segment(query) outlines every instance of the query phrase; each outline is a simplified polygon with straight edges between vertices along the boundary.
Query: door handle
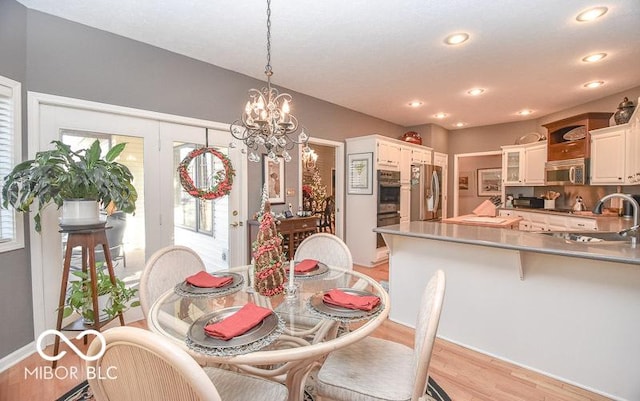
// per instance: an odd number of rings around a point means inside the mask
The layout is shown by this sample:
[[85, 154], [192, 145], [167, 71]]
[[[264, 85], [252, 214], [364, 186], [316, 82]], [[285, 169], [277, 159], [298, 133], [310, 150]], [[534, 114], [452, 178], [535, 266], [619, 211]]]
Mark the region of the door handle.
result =
[[238, 227], [239, 225], [239, 223], [237, 222], [232, 222], [234, 223], [230, 223], [230, 226], [234, 227]]

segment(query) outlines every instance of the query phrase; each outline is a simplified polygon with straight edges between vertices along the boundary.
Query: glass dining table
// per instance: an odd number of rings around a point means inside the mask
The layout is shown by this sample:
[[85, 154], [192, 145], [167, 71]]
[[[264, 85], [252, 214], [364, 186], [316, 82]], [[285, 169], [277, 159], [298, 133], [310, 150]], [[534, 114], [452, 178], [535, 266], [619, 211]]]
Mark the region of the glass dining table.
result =
[[[295, 275], [295, 294], [280, 294], [270, 297], [260, 295], [253, 288], [253, 266], [243, 266], [213, 273], [220, 276], [232, 276], [233, 280], [224, 287], [212, 289], [190, 288], [185, 282], [179, 283], [156, 300], [150, 309], [147, 321], [150, 330], [168, 337], [185, 350], [203, 366], [220, 366], [277, 381], [286, 384], [289, 390], [289, 400], [303, 400], [305, 380], [314, 367], [319, 365], [330, 352], [358, 341], [371, 334], [389, 315], [389, 296], [378, 282], [367, 276], [352, 270], [345, 270], [318, 263], [318, 269]], [[255, 327], [244, 334], [226, 341], [207, 336], [204, 330], [205, 325], [217, 322], [233, 314], [248, 302], [273, 310], [272, 314]], [[348, 309], [323, 302], [324, 293], [336, 288], [350, 295], [373, 295], [379, 297], [380, 303], [371, 310]]]

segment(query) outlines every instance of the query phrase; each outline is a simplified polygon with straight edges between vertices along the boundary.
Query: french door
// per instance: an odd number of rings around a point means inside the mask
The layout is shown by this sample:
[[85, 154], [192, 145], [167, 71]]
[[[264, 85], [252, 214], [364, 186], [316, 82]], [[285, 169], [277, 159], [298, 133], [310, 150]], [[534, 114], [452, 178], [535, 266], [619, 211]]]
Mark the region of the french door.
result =
[[[134, 183], [139, 195], [135, 215], [128, 215], [124, 246], [128, 250], [125, 269], [134, 269], [135, 255], [139, 255], [137, 262], [139, 270], [151, 254], [162, 247], [173, 244], [187, 245], [199, 252], [210, 271], [246, 263], [246, 231], [241, 222], [246, 221], [246, 158], [242, 157], [238, 147], [230, 146], [232, 138], [223, 124], [42, 94], [29, 93], [29, 158], [33, 157], [37, 151], [49, 149], [53, 140], [74, 141], [100, 139], [104, 143], [127, 142], [127, 147], [118, 160], [129, 167], [134, 175]], [[52, 205], [42, 214], [42, 233], [31, 232], [31, 243], [34, 310], [34, 327], [36, 336], [46, 329], [54, 327], [61, 277], [63, 252], [58, 224], [59, 212]], [[176, 174], [177, 165], [186, 150], [205, 145], [207, 127], [209, 134], [209, 146], [215, 147], [230, 158], [236, 174], [230, 195], [215, 201], [202, 201], [183, 196]]]

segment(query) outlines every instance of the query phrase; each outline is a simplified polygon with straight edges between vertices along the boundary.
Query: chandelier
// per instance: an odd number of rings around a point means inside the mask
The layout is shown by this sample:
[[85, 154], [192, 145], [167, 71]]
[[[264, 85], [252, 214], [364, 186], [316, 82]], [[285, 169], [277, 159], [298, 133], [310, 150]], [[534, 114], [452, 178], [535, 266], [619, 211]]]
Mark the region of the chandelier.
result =
[[264, 72], [267, 78], [267, 87], [261, 90], [249, 89], [249, 98], [240, 119], [235, 121], [231, 124], [230, 131], [233, 137], [244, 142], [249, 151], [248, 160], [254, 162], [260, 162], [260, 153], [266, 152], [268, 158], [276, 162], [280, 155], [286, 162], [290, 162], [292, 158], [289, 152], [296, 144], [306, 144], [309, 138], [303, 127], [296, 139], [296, 133], [299, 127], [297, 118], [290, 113], [290, 104], [292, 97], [287, 93], [281, 93], [271, 86], [271, 77], [273, 73], [270, 62], [271, 56], [271, 17], [270, 0], [267, 0], [267, 62]]
[[312, 149], [307, 145], [306, 144], [302, 151], [302, 158], [303, 166], [307, 169], [311, 169], [315, 168], [317, 159], [318, 159], [318, 154]]

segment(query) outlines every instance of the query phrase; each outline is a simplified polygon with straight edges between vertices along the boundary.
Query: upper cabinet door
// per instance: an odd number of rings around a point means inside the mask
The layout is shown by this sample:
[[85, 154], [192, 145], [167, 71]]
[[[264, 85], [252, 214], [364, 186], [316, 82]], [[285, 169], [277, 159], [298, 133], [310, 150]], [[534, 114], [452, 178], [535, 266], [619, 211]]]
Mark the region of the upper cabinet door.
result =
[[593, 132], [591, 138], [591, 168], [590, 172], [591, 178], [591, 184], [621, 184], [625, 183], [625, 128], [609, 130], [599, 133]]
[[401, 146], [390, 142], [382, 141], [377, 141], [377, 163], [378, 169], [385, 169], [390, 170], [399, 171], [400, 160], [401, 156]]
[[512, 148], [503, 150], [503, 155], [502, 159], [503, 165], [503, 181], [505, 185], [513, 185], [511, 186], [523, 185], [523, 175], [524, 153], [524, 147], [519, 147], [517, 148]]
[[547, 158], [547, 147], [546, 142], [541, 142], [525, 147], [524, 154], [524, 180], [525, 185], [545, 185], [545, 165]]
[[411, 159], [411, 163], [414, 164], [431, 164], [431, 151], [428, 149], [412, 149]]

